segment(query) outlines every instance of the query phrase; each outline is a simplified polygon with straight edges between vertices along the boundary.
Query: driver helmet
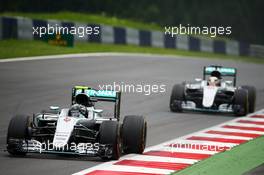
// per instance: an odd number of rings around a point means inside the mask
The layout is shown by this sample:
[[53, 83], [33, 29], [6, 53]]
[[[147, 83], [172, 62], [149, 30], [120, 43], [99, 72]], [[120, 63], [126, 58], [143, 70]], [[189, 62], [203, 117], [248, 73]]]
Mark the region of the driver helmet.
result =
[[81, 115], [86, 116], [87, 112], [86, 108], [85, 107], [85, 106], [79, 104], [76, 104], [72, 105], [72, 106], [69, 111], [69, 115], [73, 117], [80, 117]]
[[220, 79], [218, 77], [212, 76], [210, 77], [209, 77], [208, 81], [208, 85], [211, 86], [219, 86], [220, 84]]
[[88, 107], [93, 107], [94, 105], [90, 98], [90, 97], [85, 94], [78, 94], [75, 98], [77, 104], [78, 104]]

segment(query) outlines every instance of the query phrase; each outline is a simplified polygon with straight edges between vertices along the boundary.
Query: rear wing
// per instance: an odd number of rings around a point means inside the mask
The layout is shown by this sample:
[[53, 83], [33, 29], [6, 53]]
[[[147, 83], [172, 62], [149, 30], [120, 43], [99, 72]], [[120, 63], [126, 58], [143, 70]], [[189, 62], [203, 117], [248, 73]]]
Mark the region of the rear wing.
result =
[[74, 104], [76, 103], [75, 98], [78, 94], [84, 94], [88, 96], [92, 101], [99, 101], [114, 102], [115, 104], [114, 114], [117, 119], [119, 120], [120, 116], [120, 112], [121, 96], [121, 92], [119, 91], [102, 90], [98, 90], [87, 86], [74, 86], [72, 89], [72, 96], [71, 100], [72, 104]]
[[203, 73], [203, 77], [204, 81], [207, 75], [212, 75], [210, 74], [214, 71], [218, 71], [221, 75], [222, 76], [230, 77], [234, 77], [233, 81], [234, 87], [236, 84], [237, 69], [235, 68], [229, 67], [215, 66], [217, 65], [212, 65], [210, 66], [204, 66]]

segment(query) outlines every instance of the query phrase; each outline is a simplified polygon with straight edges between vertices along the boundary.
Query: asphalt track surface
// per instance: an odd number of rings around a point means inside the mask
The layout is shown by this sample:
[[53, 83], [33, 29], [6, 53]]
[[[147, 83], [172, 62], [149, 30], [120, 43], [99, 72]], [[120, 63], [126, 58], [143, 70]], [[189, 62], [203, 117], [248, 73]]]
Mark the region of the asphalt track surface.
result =
[[9, 121], [13, 115], [20, 113], [31, 114], [46, 108], [51, 105], [58, 105], [62, 107], [68, 107], [70, 103], [70, 99], [71, 89], [73, 85], [89, 85], [95, 87], [99, 85], [125, 82], [129, 84], [166, 84], [166, 93], [154, 93], [148, 96], [141, 93], [122, 93], [121, 115], [134, 114], [140, 114], [146, 116], [148, 123], [148, 128], [147, 145], [150, 146], [212, 126], [235, 118], [230, 115], [195, 113], [170, 113], [168, 105], [172, 86], [185, 80], [190, 80], [202, 76], [202, 67], [205, 65], [217, 64], [225, 66], [233, 66], [238, 68], [238, 85], [254, 85], [257, 89], [257, 109], [264, 109], [264, 65], [258, 64], [240, 62], [221, 60], [158, 56], [123, 55], [115, 56], [110, 56], [91, 56], [83, 58], [74, 57], [72, 58], [26, 61], [0, 63], [0, 173], [5, 175], [12, 174], [18, 174], [22, 175], [31, 174], [53, 174], [60, 175], [71, 174], [96, 165], [103, 162], [98, 158], [94, 158], [67, 156], [31, 154], [24, 157], [11, 157], [5, 150], [6, 134]]

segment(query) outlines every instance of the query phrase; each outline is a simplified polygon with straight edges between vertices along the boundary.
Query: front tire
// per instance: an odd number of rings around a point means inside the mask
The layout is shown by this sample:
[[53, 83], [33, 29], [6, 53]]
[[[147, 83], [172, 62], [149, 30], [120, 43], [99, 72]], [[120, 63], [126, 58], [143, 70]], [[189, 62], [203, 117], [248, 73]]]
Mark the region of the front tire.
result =
[[173, 112], [182, 112], [182, 107], [181, 105], [184, 100], [184, 91], [185, 87], [184, 84], [177, 84], [173, 86], [172, 92], [170, 98], [170, 110]]
[[122, 127], [122, 139], [123, 151], [125, 154], [134, 153], [138, 154], [142, 154], [145, 148], [146, 144], [147, 127], [147, 123], [144, 117], [142, 116], [130, 115], [132, 116], [125, 116]]
[[7, 151], [12, 155], [17, 155], [22, 156], [26, 155], [26, 151], [23, 150], [22, 146], [23, 142], [29, 139], [30, 139], [29, 129], [30, 123], [30, 118], [29, 116], [21, 115], [15, 115], [11, 120], [8, 127], [7, 138]]
[[256, 95], [256, 88], [253, 86], [242, 86], [243, 89], [247, 90], [248, 94], [248, 98], [249, 106], [248, 111], [249, 113], [253, 113], [255, 111]]
[[121, 147], [119, 129], [119, 125], [117, 121], [103, 121], [100, 127], [99, 131], [100, 135], [99, 139], [99, 143], [102, 144], [112, 145], [112, 152], [110, 156], [108, 155], [100, 157], [103, 159], [113, 160], [117, 160], [120, 158], [121, 154]]
[[237, 116], [243, 116], [247, 115], [248, 111], [248, 92], [244, 89], [240, 88], [236, 90], [234, 96], [234, 114]]

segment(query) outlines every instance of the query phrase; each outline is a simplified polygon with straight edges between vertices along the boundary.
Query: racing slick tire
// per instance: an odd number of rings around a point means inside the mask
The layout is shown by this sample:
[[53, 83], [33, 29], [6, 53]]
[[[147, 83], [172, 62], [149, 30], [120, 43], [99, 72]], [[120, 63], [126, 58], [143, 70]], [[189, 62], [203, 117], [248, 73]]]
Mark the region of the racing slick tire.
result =
[[253, 113], [255, 111], [256, 95], [256, 88], [254, 86], [250, 86], [246, 85], [244, 86], [242, 86], [242, 88], [247, 90], [248, 94], [248, 98], [249, 106], [248, 111], [249, 113]]
[[170, 110], [173, 112], [182, 112], [182, 107], [181, 105], [183, 100], [184, 102], [184, 84], [177, 84], [173, 86], [172, 92], [170, 98]]
[[236, 90], [234, 96], [234, 114], [237, 116], [243, 116], [247, 115], [248, 111], [248, 92], [244, 89], [240, 88]]
[[122, 139], [123, 153], [125, 154], [134, 153], [138, 154], [142, 154], [145, 148], [146, 144], [147, 127], [147, 123], [144, 117], [143, 116], [129, 115], [130, 116], [125, 116], [123, 121], [122, 128]]
[[15, 115], [11, 120], [8, 127], [7, 138], [7, 151], [12, 155], [23, 156], [27, 154], [25, 153], [27, 152], [23, 151], [22, 146], [23, 142], [29, 139], [30, 139], [29, 129], [30, 123], [30, 118], [29, 116], [21, 115]]
[[[117, 160], [120, 158], [121, 154], [121, 144], [119, 130], [119, 125], [117, 121], [103, 121], [101, 125], [100, 124], [99, 135], [100, 133], [99, 139], [99, 143], [101, 144], [112, 145], [112, 150], [110, 150], [111, 154], [109, 157], [108, 153], [100, 157], [105, 160]], [[105, 151], [107, 152], [107, 150]]]

